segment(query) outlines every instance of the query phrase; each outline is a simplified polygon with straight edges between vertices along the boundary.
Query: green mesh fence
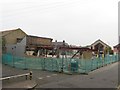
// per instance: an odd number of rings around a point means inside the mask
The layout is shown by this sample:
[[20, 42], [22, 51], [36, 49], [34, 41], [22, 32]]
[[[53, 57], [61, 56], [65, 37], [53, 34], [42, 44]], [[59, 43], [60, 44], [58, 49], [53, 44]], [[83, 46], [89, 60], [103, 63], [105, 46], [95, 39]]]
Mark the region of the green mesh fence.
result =
[[60, 71], [71, 73], [89, 73], [89, 72], [97, 69], [106, 65], [111, 64], [118, 61], [118, 55], [106, 55], [103, 59], [102, 57], [98, 58], [96, 57], [94, 58], [89, 60], [85, 59], [81, 59], [73, 58], [74, 59], [68, 58], [41, 58], [35, 57], [37, 58], [33, 57], [35, 58], [27, 57], [22, 57], [14, 56], [10, 54], [4, 54], [2, 57], [2, 63], [5, 64], [9, 65], [13, 67], [24, 69], [35, 69], [44, 70], [53, 71], [62, 72]]

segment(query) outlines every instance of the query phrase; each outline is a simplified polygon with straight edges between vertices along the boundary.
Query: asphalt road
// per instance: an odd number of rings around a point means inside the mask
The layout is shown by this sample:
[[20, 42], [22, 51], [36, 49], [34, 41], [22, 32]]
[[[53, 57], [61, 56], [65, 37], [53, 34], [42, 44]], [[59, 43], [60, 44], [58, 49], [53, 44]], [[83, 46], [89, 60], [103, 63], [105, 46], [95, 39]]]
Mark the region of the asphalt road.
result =
[[[101, 68], [94, 71], [93, 71], [87, 75], [82, 75], [78, 74], [70, 75], [65, 74], [56, 72], [43, 71], [39, 70], [32, 70], [33, 74], [33, 80], [35, 80], [38, 84], [36, 88], [116, 88], [118, 84], [118, 70], [119, 70], [118, 67], [118, 63], [113, 63], [115, 64], [111, 64]], [[6, 65], [3, 65], [2, 71], [3, 77], [6, 76], [14, 75], [19, 74], [27, 73], [31, 70], [23, 70], [10, 67]], [[11, 81], [12, 84], [12, 82], [16, 83], [20, 80], [25, 80], [25, 78], [21, 79], [17, 79], [13, 81]], [[3, 85], [9, 84], [10, 83], [4, 82]]]

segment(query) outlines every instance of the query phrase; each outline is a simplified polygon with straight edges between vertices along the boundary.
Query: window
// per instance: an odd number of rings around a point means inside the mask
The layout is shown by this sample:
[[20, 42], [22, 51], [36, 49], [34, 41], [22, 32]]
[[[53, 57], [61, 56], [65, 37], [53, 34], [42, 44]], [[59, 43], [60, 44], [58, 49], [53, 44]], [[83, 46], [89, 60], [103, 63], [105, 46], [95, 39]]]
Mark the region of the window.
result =
[[22, 40], [22, 38], [17, 38], [17, 43], [20, 43]]

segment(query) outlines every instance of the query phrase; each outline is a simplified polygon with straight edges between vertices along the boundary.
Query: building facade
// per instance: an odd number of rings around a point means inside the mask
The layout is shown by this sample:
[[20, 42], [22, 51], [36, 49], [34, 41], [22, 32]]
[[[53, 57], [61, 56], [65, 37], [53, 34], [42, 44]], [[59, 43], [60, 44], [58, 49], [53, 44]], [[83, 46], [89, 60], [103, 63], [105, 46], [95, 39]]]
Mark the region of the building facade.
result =
[[114, 49], [114, 54], [118, 54], [120, 51], [120, 44], [117, 45], [113, 47]]
[[39, 47], [43, 46], [47, 46], [52, 45], [52, 40], [51, 38], [41, 37], [28, 35], [23, 31], [19, 28], [17, 29], [5, 31], [0, 32], [0, 35], [2, 39], [1, 41], [2, 45], [2, 53], [8, 53], [12, 54], [16, 56], [23, 56], [28, 54], [27, 52], [31, 53], [32, 51], [32, 54], [29, 55], [33, 55], [33, 53], [36, 53], [42, 48]]
[[89, 48], [96, 51], [96, 53], [101, 53], [101, 54], [109, 52], [107, 50], [111, 49], [112, 48], [101, 40], [99, 38], [98, 40], [91, 44], [92, 45], [86, 46]]
[[41, 37], [28, 35], [24, 38], [26, 38], [26, 51], [27, 55], [32, 55], [32, 54], [40, 56], [40, 55], [37, 54], [41, 54], [42, 55], [46, 53], [45, 50], [46, 52], [46, 48], [43, 47], [48, 47], [52, 45], [52, 40], [54, 39], [51, 38]]
[[[17, 29], [4, 31], [0, 32], [0, 35], [2, 39], [2, 53], [8, 53], [15, 54], [19, 54], [20, 53], [22, 49], [21, 49], [19, 48], [22, 48], [17, 46], [21, 44], [19, 44], [21, 39], [22, 42], [22, 40], [26, 35], [26, 33], [19, 28]], [[19, 50], [19, 53], [18, 51]]]

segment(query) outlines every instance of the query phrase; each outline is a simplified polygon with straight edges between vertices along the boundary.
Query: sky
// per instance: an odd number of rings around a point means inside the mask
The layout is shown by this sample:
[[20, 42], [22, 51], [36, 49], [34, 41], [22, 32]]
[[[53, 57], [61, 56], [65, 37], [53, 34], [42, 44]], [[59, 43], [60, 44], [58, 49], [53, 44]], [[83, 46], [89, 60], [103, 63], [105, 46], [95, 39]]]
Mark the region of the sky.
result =
[[20, 28], [28, 34], [42, 37], [46, 37], [53, 38], [53, 41], [58, 40], [58, 41], [62, 41], [64, 40], [71, 45], [75, 45], [84, 46], [89, 45], [96, 41], [96, 40], [100, 39], [111, 46], [115, 46], [118, 42], [118, 1], [120, 0], [4, 0], [0, 2], [0, 8], [1, 6], [0, 13], [0, 31], [13, 29]]

